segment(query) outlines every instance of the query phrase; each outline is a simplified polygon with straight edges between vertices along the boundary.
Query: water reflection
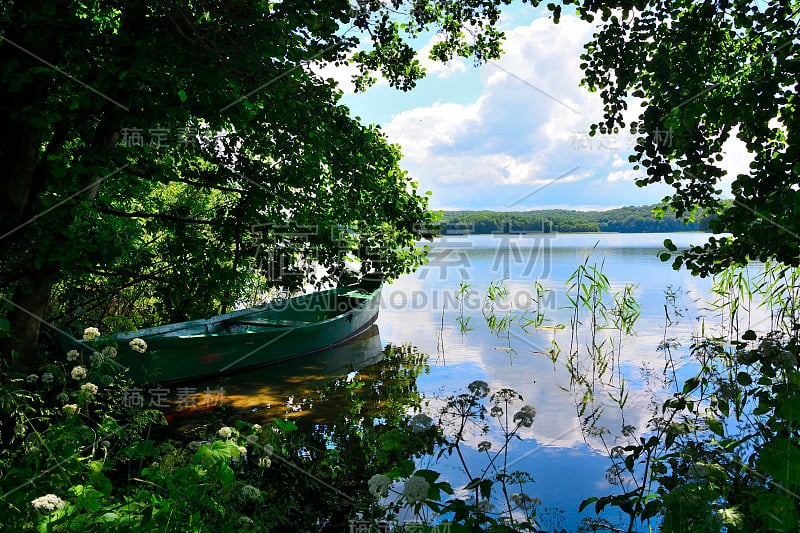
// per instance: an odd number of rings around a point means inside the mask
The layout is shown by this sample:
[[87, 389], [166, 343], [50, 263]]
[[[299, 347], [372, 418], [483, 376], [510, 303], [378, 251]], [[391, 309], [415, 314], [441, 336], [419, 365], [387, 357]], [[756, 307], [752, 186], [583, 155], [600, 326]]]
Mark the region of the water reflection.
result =
[[[531, 473], [535, 481], [533, 494], [542, 501], [539, 517], [551, 516], [550, 526], [574, 531], [583, 518], [595, 514], [576, 512], [581, 499], [615, 491], [605, 470], [611, 465], [606, 451], [644, 429], [658, 403], [653, 394], [665, 393], [665, 372], [688, 378], [688, 342], [670, 352], [658, 348], [696, 335], [711, 282], [671, 270], [656, 257], [665, 236], [681, 246], [706, 238], [701, 235], [567, 235], [536, 238], [479, 236], [438, 243], [429, 266], [385, 288], [379, 323], [382, 329], [332, 353], [277, 365], [209, 384], [225, 388], [225, 401], [250, 421], [292, 417], [315, 433], [321, 449], [339, 446], [352, 447], [351, 466], [369, 477], [363, 456], [355, 453], [357, 442], [376, 428], [385, 433], [391, 423], [408, 424], [404, 415], [423, 409], [433, 416], [447, 401], [474, 380], [485, 380], [493, 390], [512, 389], [537, 411], [533, 425], [520, 428], [516, 438], [505, 444], [501, 432], [463, 434], [463, 457], [468, 466], [484, 460], [479, 443], [488, 442], [495, 451], [507, 444], [509, 468]], [[607, 274], [611, 293], [633, 282], [642, 313], [633, 332], [622, 337], [602, 326], [593, 340], [584, 333], [572, 338], [568, 330], [510, 328], [504, 337], [488, 326], [483, 311], [484, 294], [493, 281], [507, 276], [510, 295], [531, 294], [534, 280], [553, 293], [546, 300], [547, 325], [570, 324], [569, 300], [565, 285], [573, 270], [588, 257]], [[416, 466], [436, 469], [457, 488], [470, 483], [461, 460], [428, 454], [417, 460]], [[410, 348], [407, 354], [418, 358], [401, 364], [381, 349], [382, 340], [396, 343], [413, 342], [430, 360]], [[464, 310], [455, 297], [464, 279], [472, 284], [473, 296]], [[613, 353], [606, 360], [608, 369], [597, 371], [596, 349]], [[470, 317], [474, 331], [460, 331], [458, 316]], [[552, 353], [554, 337], [562, 352], [556, 359]], [[589, 314], [578, 316], [583, 325], [593, 323]]]
[[198, 382], [192, 386], [193, 394], [174, 405], [170, 418], [177, 420], [189, 420], [211, 410], [222, 408], [233, 411], [243, 419], [255, 422], [277, 418], [293, 418], [305, 416], [319, 422], [330, 420], [330, 409], [324, 402], [314, 407], [314, 395], [329, 383], [347, 377], [381, 361], [385, 357], [378, 325], [372, 325], [366, 332], [351, 341], [322, 352], [224, 377]]

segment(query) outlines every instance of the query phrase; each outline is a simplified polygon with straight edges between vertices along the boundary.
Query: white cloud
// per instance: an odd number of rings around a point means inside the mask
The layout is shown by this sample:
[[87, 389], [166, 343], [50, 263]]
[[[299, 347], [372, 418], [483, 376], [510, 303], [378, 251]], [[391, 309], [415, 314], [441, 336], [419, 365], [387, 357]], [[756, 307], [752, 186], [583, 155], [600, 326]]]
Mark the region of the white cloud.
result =
[[614, 153], [613, 160], [611, 166], [614, 168], [618, 168], [622, 167], [627, 166], [627, 165], [626, 161], [622, 159], [619, 155], [615, 154]]
[[[572, 16], [564, 16], [557, 26], [545, 17], [508, 31], [504, 56], [499, 60], [484, 66], [480, 72], [482, 91], [479, 98], [468, 104], [441, 103], [411, 109], [395, 115], [384, 129], [391, 141], [400, 144], [404, 154], [404, 166], [428, 189], [434, 190], [433, 206], [488, 207], [489, 196], [494, 207], [515, 205], [522, 196], [528, 200], [516, 208], [531, 208], [546, 203], [565, 203], [565, 195], [576, 195], [571, 200], [581, 205], [598, 204], [598, 199], [586, 195], [590, 188], [577, 183], [593, 179], [604, 180], [608, 172], [599, 169], [612, 163], [618, 172], [609, 177], [621, 184], [629, 181], [628, 163], [615, 154], [618, 149], [631, 149], [633, 137], [621, 135], [612, 138], [588, 137], [589, 125], [603, 118], [602, 102], [599, 96], [579, 86], [582, 75], [579, 65], [584, 43], [591, 38], [593, 27]], [[439, 71], [458, 83], [460, 68]], [[627, 203], [622, 198], [614, 198], [614, 204]], [[565, 174], [550, 186], [538, 188]]]
[[723, 159], [718, 165], [727, 172], [726, 176], [721, 180], [720, 187], [723, 192], [723, 196], [731, 196], [731, 185], [738, 174], [750, 174], [749, 164], [753, 161], [754, 155], [747, 151], [745, 143], [737, 138], [738, 130], [738, 126], [731, 131], [731, 137], [722, 145]]
[[630, 169], [625, 170], [617, 171], [610, 172], [606, 180], [610, 182], [623, 181], [621, 180], [632, 182], [638, 177], [642, 174], [638, 171]]

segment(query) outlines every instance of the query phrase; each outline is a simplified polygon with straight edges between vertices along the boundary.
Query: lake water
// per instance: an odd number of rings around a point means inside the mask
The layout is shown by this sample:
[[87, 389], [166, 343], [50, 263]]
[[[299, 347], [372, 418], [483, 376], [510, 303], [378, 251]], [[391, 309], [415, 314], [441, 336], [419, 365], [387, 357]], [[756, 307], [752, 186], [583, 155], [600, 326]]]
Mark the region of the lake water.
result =
[[[608, 447], [625, 440], [620, 434], [623, 423], [643, 431], [653, 412], [653, 399], [663, 387], [662, 375], [667, 363], [664, 352], [657, 349], [665, 338], [665, 305], [671, 319], [666, 339], [681, 339], [683, 348], [674, 352], [677, 373], [688, 375], [686, 368], [681, 372], [690, 338], [698, 333], [702, 320], [715, 321], [706, 304], [712, 281], [674, 270], [658, 258], [667, 237], [679, 247], [703, 243], [708, 235], [692, 233], [670, 234], [597, 234], [448, 236], [431, 245], [430, 264], [386, 288], [379, 324], [383, 342], [411, 341], [423, 352], [433, 354], [430, 373], [419, 380], [420, 389], [431, 398], [447, 396], [477, 379], [486, 381], [492, 389], [509, 388], [518, 392], [537, 412], [533, 427], [521, 432], [522, 441], [512, 441], [509, 456], [515, 463], [513, 468], [530, 472], [535, 480], [530, 494], [542, 500], [542, 508], [550, 508], [554, 523], [542, 525], [550, 529], [554, 526], [575, 530], [580, 517], [576, 510], [582, 499], [620, 491], [605, 479], [610, 463], [604, 443], [581, 429], [586, 412], [579, 416], [576, 404], [585, 392], [579, 387], [571, 387], [571, 374], [563, 363], [570, 336], [567, 330], [556, 330], [557, 341], [563, 352], [555, 364], [547, 354], [554, 330], [540, 329], [526, 333], [514, 325], [500, 337], [491, 332], [481, 310], [489, 284], [504, 279], [509, 292], [500, 313], [517, 313], [532, 301], [535, 280], [551, 291], [540, 302], [540, 308], [551, 321], [545, 324], [569, 324], [571, 310], [566, 290], [568, 279], [580, 264], [593, 265], [608, 277], [611, 292], [622, 290], [626, 284], [635, 285], [633, 294], [642, 308], [633, 336], [624, 337], [619, 355], [622, 375], [627, 377], [629, 398], [622, 413], [606, 400], [599, 425], [611, 432], [603, 437]], [[457, 320], [460, 313], [455, 296], [463, 280], [471, 285], [464, 312], [474, 330], [463, 333]], [[449, 476], [467, 481], [455, 463], [449, 465]], [[674, 295], [674, 304], [667, 305], [667, 293]], [[604, 392], [594, 391], [599, 399]], [[502, 443], [494, 441], [494, 450]]]
[[[429, 370], [416, 378], [426, 411], [434, 417], [448, 396], [464, 391], [469, 383], [481, 379], [494, 391], [504, 388], [512, 389], [524, 397], [523, 403], [536, 409], [533, 427], [521, 429], [508, 448], [509, 470], [527, 470], [536, 481], [525, 492], [541, 501], [537, 520], [549, 530], [560, 527], [574, 532], [582, 517], [594, 515], [593, 510], [577, 513], [582, 499], [621, 491], [607, 480], [608, 449], [644, 432], [660, 398], [674, 389], [671, 377], [686, 378], [691, 374], [690, 339], [718, 321], [707, 304], [712, 282], [675, 270], [658, 258], [667, 237], [679, 247], [705, 242], [707, 234], [678, 233], [674, 234], [565, 234], [446, 236], [430, 245], [429, 264], [385, 287], [377, 326], [356, 342], [328, 353], [224, 379], [225, 400], [253, 417], [282, 416], [305, 417], [317, 423], [325, 422], [325, 406], [303, 403], [309, 391], [331, 379], [356, 376], [355, 371], [369, 372], [369, 364], [379, 360], [384, 346], [409, 343], [428, 356]], [[577, 315], [581, 323], [570, 350], [571, 328], [553, 329], [560, 324], [569, 326], [572, 314], [566, 281], [580, 264], [593, 267], [607, 276], [610, 285], [606, 305], [613, 307], [611, 295], [629, 285], [642, 310], [631, 335], [621, 335], [613, 329], [598, 329], [591, 343], [591, 316], [585, 308]], [[457, 460], [425, 458], [418, 465], [440, 471], [456, 488], [469, 481]], [[492, 284], [502, 284], [508, 292], [489, 314], [498, 317], [517, 317], [517, 322], [493, 332], [487, 319], [486, 294]], [[494, 430], [486, 435], [470, 434], [465, 443], [465, 455], [470, 464], [481, 465], [487, 461], [477, 450], [478, 441], [491, 441], [493, 451], [502, 448], [502, 435]], [[536, 302], [536, 281], [545, 292], [538, 295], [538, 311], [545, 315], [544, 328], [521, 328], [518, 317]], [[599, 343], [611, 364], [604, 372], [593, 367], [588, 352]], [[612, 398], [619, 395], [622, 380], [628, 397], [622, 410]], [[575, 382], [575, 371], [595, 377], [582, 384]], [[595, 399], [581, 410], [588, 389]], [[623, 426], [636, 428], [633, 437], [623, 435]], [[554, 338], [562, 353], [556, 358], [552, 351]], [[663, 348], [665, 341], [672, 346], [671, 357]], [[613, 521], [619, 517], [613, 513], [605, 516]], [[568, 357], [573, 350], [577, 355], [569, 362]]]

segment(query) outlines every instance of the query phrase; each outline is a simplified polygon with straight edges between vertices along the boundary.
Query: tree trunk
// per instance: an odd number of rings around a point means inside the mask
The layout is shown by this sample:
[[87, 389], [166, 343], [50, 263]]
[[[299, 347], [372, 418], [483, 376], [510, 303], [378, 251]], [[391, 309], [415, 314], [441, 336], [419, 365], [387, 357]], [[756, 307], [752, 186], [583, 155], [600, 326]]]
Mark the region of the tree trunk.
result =
[[11, 336], [0, 343], [0, 352], [13, 370], [25, 373], [33, 372], [39, 365], [37, 354], [38, 343], [44, 316], [49, 300], [51, 291], [55, 278], [42, 270], [34, 270], [30, 276], [29, 283], [18, 285], [11, 302], [13, 307], [9, 315], [9, 321], [11, 325]]
[[[30, 245], [26, 240], [30, 238], [28, 223], [34, 215], [34, 206], [45, 185], [47, 177], [46, 168], [41, 168], [41, 150], [45, 132], [29, 118], [42, 113], [52, 87], [46, 76], [36, 75], [26, 81], [23, 75], [44, 65], [39, 58], [44, 58], [53, 65], [61, 63], [62, 50], [56, 43], [59, 29], [56, 22], [67, 10], [67, 3], [63, 0], [48, 2], [40, 0], [16, 3], [7, 13], [9, 20], [8, 29], [0, 42], [0, 65], [11, 66], [12, 78], [2, 90], [3, 97], [0, 101], [0, 257], [7, 258], [9, 253], [15, 253], [18, 259]], [[45, 267], [39, 269], [22, 267], [15, 261], [6, 264], [0, 280], [8, 285], [0, 289], [0, 293], [12, 294], [8, 317], [11, 327], [11, 338], [0, 339], [0, 357], [15, 370], [29, 372], [37, 366], [37, 346], [42, 320], [55, 278]], [[52, 142], [62, 142], [63, 132], [57, 131]], [[45, 4], [55, 11], [49, 16], [43, 16]], [[13, 73], [21, 75], [18, 80]], [[14, 246], [23, 242], [23, 247]], [[16, 353], [12, 361], [12, 351]]]

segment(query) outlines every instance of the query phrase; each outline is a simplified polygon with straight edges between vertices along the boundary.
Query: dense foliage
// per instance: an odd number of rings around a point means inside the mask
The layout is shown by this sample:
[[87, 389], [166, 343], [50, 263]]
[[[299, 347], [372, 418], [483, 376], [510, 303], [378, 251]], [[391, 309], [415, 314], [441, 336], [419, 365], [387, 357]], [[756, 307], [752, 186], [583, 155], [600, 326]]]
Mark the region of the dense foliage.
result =
[[[106, 355], [101, 359], [88, 352], [73, 353], [20, 380], [0, 386], [0, 407], [9, 415], [2, 420], [2, 434], [11, 436], [0, 451], [1, 531], [347, 531], [347, 521], [356, 519], [355, 511], [368, 509], [375, 503], [367, 481], [379, 470], [400, 479], [415, 472], [415, 457], [432, 452], [442, 436], [438, 429], [429, 425], [420, 429], [411, 413], [421, 408], [415, 380], [426, 368], [426, 356], [408, 347], [387, 347], [383, 359], [353, 380], [340, 380], [310, 394], [309, 403], [329, 402], [333, 416], [326, 424], [307, 427], [285, 419], [244, 421], [215, 398], [212, 411], [183, 432], [169, 431], [163, 413], [124, 401], [131, 390], [115, 373], [113, 342], [99, 337], [86, 344]], [[198, 399], [198, 409], [207, 405]]]
[[478, 234], [528, 232], [644, 232], [708, 231], [709, 218], [699, 217], [694, 221], [686, 222], [675, 217], [673, 212], [659, 212], [659, 206], [630, 206], [606, 211], [539, 210], [520, 212], [466, 211], [445, 211], [443, 218], [443, 232], [468, 232]]
[[[800, 6], [796, 1], [716, 0], [665, 0], [633, 2], [566, 0], [564, 4], [577, 6], [579, 16], [600, 26], [586, 47], [583, 66], [587, 88], [601, 93], [605, 106], [604, 120], [593, 126], [592, 134], [628, 129], [639, 136], [631, 161], [647, 173], [637, 183], [642, 186], [663, 181], [675, 189], [665, 200], [679, 217], [690, 217], [697, 207], [720, 215], [710, 226], [713, 232], [731, 232], [731, 238], [717, 238], [675, 256], [674, 267], [684, 264], [703, 275], [752, 259], [776, 259], [790, 265], [800, 264], [800, 190], [800, 153], [797, 82], [800, 77], [800, 44], [797, 38], [800, 21]], [[733, 203], [723, 204], [725, 172], [721, 164], [725, 142], [735, 137], [745, 144], [753, 158], [747, 173], [731, 176]], [[638, 118], [627, 123], [625, 113], [633, 97], [640, 99], [644, 107]], [[558, 16], [562, 6], [549, 5]]]
[[[0, 356], [20, 369], [32, 368], [42, 321], [63, 326], [99, 323], [117, 329], [197, 317], [224, 310], [272, 287], [353, 280], [345, 261], [359, 259], [361, 272], [393, 277], [420, 264], [423, 252], [412, 245], [425, 234], [430, 215], [414, 181], [398, 165], [400, 155], [377, 128], [359, 124], [339, 102], [341, 90], [318, 74], [320, 67], [350, 60], [360, 66], [359, 87], [366, 87], [378, 72], [398, 88], [409, 89], [424, 74], [407, 40], [434, 27], [443, 33], [433, 53], [441, 59], [457, 54], [484, 60], [498, 56], [501, 35], [496, 30], [501, 0], [476, 0], [462, 3], [416, 2], [412, 5], [311, 0], [171, 3], [167, 2], [38, 0], [4, 2], [0, 8], [0, 101], [0, 313]], [[470, 41], [462, 26], [470, 24]]]

